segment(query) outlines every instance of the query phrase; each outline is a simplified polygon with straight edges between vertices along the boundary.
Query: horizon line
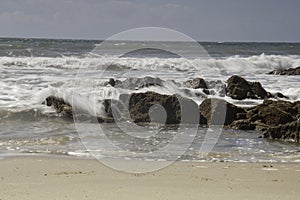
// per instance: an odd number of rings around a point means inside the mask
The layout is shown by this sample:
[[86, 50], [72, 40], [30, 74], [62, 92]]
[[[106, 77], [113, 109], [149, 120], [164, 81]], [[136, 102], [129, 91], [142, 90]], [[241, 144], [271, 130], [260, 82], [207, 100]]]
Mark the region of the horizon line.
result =
[[[1, 39], [27, 39], [54, 40], [75, 40], [94, 41], [105, 41], [106, 39], [87, 38], [76, 38], [60, 37], [62, 38], [56, 37], [34, 37], [13, 36], [0, 36]], [[262, 41], [254, 40], [245, 40], [229, 41], [224, 41], [202, 40], [194, 40], [198, 42], [209, 43], [300, 43], [300, 41], [266, 41], [260, 40]], [[187, 41], [181, 40], [183, 41], [173, 41], [171, 40], [167, 41], [149, 40], [148, 41], [144, 40], [108, 40], [111, 41], [128, 41], [155, 42], [185, 42]], [[190, 41], [189, 41], [188, 42], [192, 42]]]

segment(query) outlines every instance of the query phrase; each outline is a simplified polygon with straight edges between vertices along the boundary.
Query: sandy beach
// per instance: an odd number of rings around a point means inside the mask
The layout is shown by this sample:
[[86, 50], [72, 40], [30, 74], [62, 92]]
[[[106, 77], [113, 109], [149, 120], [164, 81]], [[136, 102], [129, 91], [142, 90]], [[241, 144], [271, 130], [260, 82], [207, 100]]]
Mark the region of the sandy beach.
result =
[[73, 159], [62, 157], [16, 157], [14, 158], [8, 158], [0, 161], [0, 200], [6, 200], [21, 199], [25, 200], [44, 199], [145, 199], [233, 199], [297, 199], [299, 196], [298, 192], [300, 184], [300, 164], [291, 164], [235, 163], [207, 163], [177, 162], [170, 166], [159, 171], [145, 174], [130, 174], [113, 170], [103, 165], [95, 160]]

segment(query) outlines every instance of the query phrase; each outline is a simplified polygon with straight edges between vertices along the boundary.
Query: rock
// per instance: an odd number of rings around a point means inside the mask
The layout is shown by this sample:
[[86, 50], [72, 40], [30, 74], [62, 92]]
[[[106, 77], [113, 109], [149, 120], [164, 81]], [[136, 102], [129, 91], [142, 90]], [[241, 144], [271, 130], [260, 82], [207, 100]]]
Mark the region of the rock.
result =
[[274, 139], [286, 140], [295, 142], [299, 143], [300, 129], [300, 120], [296, 120], [298, 121], [289, 122], [291, 123], [282, 124], [272, 127], [268, 128], [264, 133], [264, 136], [265, 138]]
[[147, 77], [141, 78], [128, 78], [123, 81], [115, 81], [115, 83], [116, 83], [114, 87], [121, 88], [129, 89], [131, 90], [135, 90], [146, 87], [153, 86], [162, 86], [164, 81], [163, 80], [159, 78], [146, 76]]
[[290, 98], [286, 96], [279, 92], [275, 93], [267, 96], [270, 96], [272, 98], [278, 98], [276, 99], [280, 98], [283, 98], [288, 99]]
[[223, 97], [224, 95], [225, 97], [226, 91], [226, 86], [222, 81], [218, 80], [216, 81], [208, 81], [206, 82], [210, 93], [212, 95], [218, 95]]
[[115, 87], [115, 85], [117, 85], [121, 84], [121, 81], [113, 79], [114, 78], [110, 78], [109, 81], [105, 82], [104, 85], [106, 86], [111, 85], [109, 86]]
[[208, 89], [208, 87], [204, 79], [200, 78], [194, 78], [196, 79], [189, 80], [183, 83], [185, 87], [196, 89], [202, 88], [203, 89]]
[[[102, 102], [104, 106], [104, 112], [107, 116], [98, 116], [97, 121], [101, 123], [110, 123], [116, 121], [114, 120], [120, 121], [130, 119], [135, 123], [146, 123], [155, 122], [163, 124], [207, 124], [203, 117], [199, 118], [198, 106], [195, 102], [189, 99], [174, 95], [164, 95], [153, 92], [147, 92], [145, 93], [121, 94], [119, 100], [113, 100], [107, 99]], [[69, 117], [73, 117], [72, 113], [72, 109], [70, 105], [66, 103], [63, 99], [51, 96], [46, 99], [46, 101], [48, 106], [53, 106], [58, 113], [67, 112]], [[84, 115], [89, 113], [84, 113], [78, 117], [84, 121], [90, 119], [94, 117]]]
[[129, 111], [131, 118], [136, 123], [152, 122], [156, 122], [164, 124], [177, 124], [181, 123], [186, 124], [199, 124], [200, 121], [198, 112], [194, 111], [198, 109], [198, 105], [193, 101], [179, 96], [173, 95], [164, 95], [153, 92], [148, 92], [144, 93], [137, 93], [131, 94], [129, 101]]
[[214, 125], [230, 125], [233, 121], [237, 119], [237, 115], [241, 113], [245, 113], [245, 110], [227, 102], [225, 100], [213, 98], [208, 98], [210, 99], [206, 99], [200, 104], [199, 108], [201, 116], [203, 116], [209, 124]]
[[184, 86], [190, 88], [197, 89], [201, 88], [204, 94], [208, 95], [210, 94], [210, 90], [209, 92], [208, 87], [204, 79], [200, 78], [194, 78], [196, 79], [189, 80], [183, 83]]
[[268, 73], [268, 74], [277, 75], [300, 75], [300, 66], [299, 66], [295, 68], [283, 69], [275, 70]]
[[62, 98], [58, 98], [54, 96], [50, 96], [48, 97], [47, 97], [45, 101], [46, 101], [46, 105], [48, 106], [52, 106], [56, 109], [57, 113], [60, 113], [67, 116], [71, 117], [73, 116], [72, 109], [71, 105], [65, 102]]
[[254, 107], [245, 109], [247, 113], [245, 114], [241, 113], [237, 114], [237, 119], [233, 121], [229, 126], [236, 129], [245, 130], [258, 130], [263, 132], [264, 137], [272, 139], [289, 140], [299, 142], [299, 131], [300, 109], [300, 101], [294, 102], [294, 103], [287, 101], [280, 100], [276, 101], [270, 100], [265, 100], [263, 103]]
[[274, 126], [279, 124], [283, 124], [291, 122], [295, 120], [297, 115], [299, 111], [297, 106], [300, 103], [296, 102], [294, 103], [286, 101], [280, 100], [276, 101], [270, 100], [265, 100], [263, 103], [252, 108], [248, 109], [247, 115], [248, 116], [246, 117], [252, 121], [260, 121], [260, 122], [270, 126]]
[[259, 82], [249, 82], [244, 79], [244, 78], [237, 76], [232, 76], [227, 80], [227, 84], [226, 91], [227, 96], [231, 97], [231, 98], [240, 100], [248, 98], [257, 99], [264, 99], [268, 97], [267, 91], [263, 88]]
[[231, 128], [242, 130], [255, 130], [256, 126], [257, 125], [253, 123], [249, 120], [245, 119], [240, 119], [242, 120], [237, 120], [232, 122], [230, 126], [231, 126]]

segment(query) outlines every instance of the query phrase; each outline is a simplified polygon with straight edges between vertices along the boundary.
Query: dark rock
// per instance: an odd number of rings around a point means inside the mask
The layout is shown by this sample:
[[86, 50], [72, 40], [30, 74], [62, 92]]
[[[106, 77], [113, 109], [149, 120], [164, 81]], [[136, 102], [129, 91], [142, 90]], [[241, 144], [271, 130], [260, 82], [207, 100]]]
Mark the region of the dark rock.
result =
[[262, 104], [249, 108], [245, 109], [248, 114], [240, 113], [236, 115], [237, 119], [233, 121], [229, 126], [236, 129], [245, 130], [258, 130], [263, 132], [264, 137], [273, 139], [288, 140], [299, 142], [299, 136], [300, 102], [298, 101], [293, 103], [291, 102], [280, 100], [276, 101], [270, 100], [265, 100]]
[[286, 69], [281, 69], [272, 71], [267, 74], [278, 75], [300, 75], [300, 65], [299, 67]]
[[113, 79], [114, 78], [110, 78], [109, 81], [104, 83], [105, 86], [112, 85], [110, 86], [115, 87], [115, 85], [117, 85], [121, 84], [121, 81]]
[[153, 122], [158, 122], [164, 124], [177, 124], [181, 123], [186, 124], [184, 123], [191, 124], [198, 124], [200, 121], [198, 112], [194, 112], [197, 110], [198, 106], [194, 101], [179, 96], [173, 95], [164, 95], [153, 92], [148, 92], [144, 93], [135, 93], [130, 96], [129, 105], [129, 111], [131, 118], [136, 123]]
[[204, 90], [202, 90], [204, 94], [208, 95], [210, 94], [210, 90], [209, 92], [208, 87], [204, 79], [200, 78], [194, 78], [196, 79], [189, 80], [183, 83], [184, 86], [190, 88], [197, 89], [201, 88]]
[[248, 109], [247, 115], [247, 119], [249, 119], [253, 122], [258, 121], [265, 124], [269, 126], [275, 126], [279, 124], [283, 124], [291, 122], [295, 120], [295, 116], [297, 115], [298, 111], [296, 107], [297, 103], [292, 103], [287, 101], [277, 100], [279, 101], [265, 100], [263, 103], [252, 108]]
[[256, 126], [254, 123], [249, 120], [245, 119], [247, 120], [242, 119], [241, 120], [237, 120], [232, 122], [230, 126], [235, 129], [244, 130], [255, 130]]
[[200, 104], [199, 108], [201, 116], [203, 116], [209, 124], [214, 125], [228, 125], [232, 123], [233, 121], [237, 119], [237, 115], [240, 113], [245, 113], [245, 110], [227, 102], [225, 100], [213, 98], [209, 98], [211, 99], [206, 99]]
[[240, 100], [248, 98], [257, 99], [264, 99], [268, 97], [267, 91], [263, 88], [259, 82], [249, 82], [244, 79], [244, 78], [237, 76], [232, 76], [227, 80], [227, 84], [226, 91], [227, 96], [231, 97], [231, 98]]
[[73, 113], [72, 115], [72, 109], [71, 105], [67, 103], [61, 98], [59, 98], [54, 96], [50, 96], [46, 98], [46, 105], [48, 106], [52, 106], [56, 109], [57, 113], [60, 113], [67, 116], [72, 117]]
[[278, 92], [274, 94], [271, 94], [270, 97], [273, 98], [283, 98], [288, 99], [290, 98], [286, 96], [279, 92]]
[[300, 120], [296, 120], [298, 121], [289, 122], [291, 123], [282, 124], [272, 127], [268, 128], [264, 133], [264, 137], [266, 138], [273, 139], [287, 140], [297, 142], [299, 143], [300, 129]]
[[204, 79], [200, 78], [194, 78], [196, 79], [189, 80], [185, 82], [184, 81], [184, 86], [190, 88], [197, 89], [201, 88], [204, 89], [208, 89], [208, 87]]

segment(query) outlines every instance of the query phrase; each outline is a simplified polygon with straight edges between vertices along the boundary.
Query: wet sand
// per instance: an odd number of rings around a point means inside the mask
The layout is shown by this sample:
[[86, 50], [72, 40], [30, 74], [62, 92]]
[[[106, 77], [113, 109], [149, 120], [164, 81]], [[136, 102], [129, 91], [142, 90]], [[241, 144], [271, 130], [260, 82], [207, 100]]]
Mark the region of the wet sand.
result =
[[107, 200], [114, 199], [130, 200], [135, 199], [169, 199], [173, 200], [179, 199], [183, 200], [188, 199], [220, 199], [224, 200], [247, 199], [281, 199], [299, 199], [300, 177], [300, 164], [270, 163], [266, 164], [262, 163], [204, 163], [176, 162], [172, 165], [159, 171], [143, 174], [132, 174], [116, 171], [105, 166], [95, 160], [74, 159], [62, 157], [16, 157], [0, 160], [0, 200], [11, 200], [60, 199], [80, 200], [83, 199], [103, 199]]

